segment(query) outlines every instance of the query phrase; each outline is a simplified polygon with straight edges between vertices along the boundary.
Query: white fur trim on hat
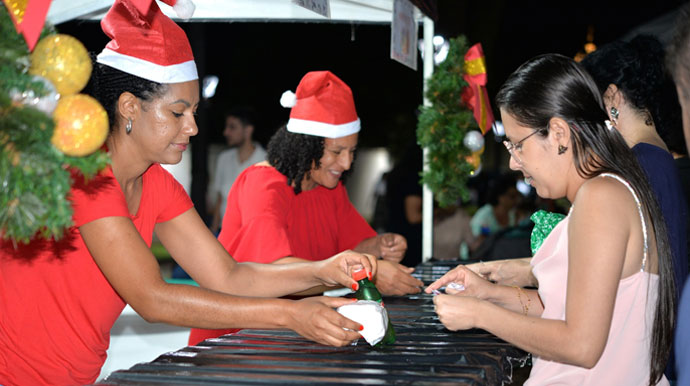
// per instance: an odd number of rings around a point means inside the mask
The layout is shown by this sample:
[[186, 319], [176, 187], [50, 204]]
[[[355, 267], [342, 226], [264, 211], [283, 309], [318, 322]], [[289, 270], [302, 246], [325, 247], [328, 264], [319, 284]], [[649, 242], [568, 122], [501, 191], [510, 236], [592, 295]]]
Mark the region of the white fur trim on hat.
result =
[[291, 108], [295, 106], [297, 101], [296, 95], [291, 91], [289, 90], [283, 93], [280, 99], [280, 103], [283, 107], [287, 108]]
[[198, 75], [196, 65], [193, 60], [177, 64], [165, 66], [160, 65], [134, 57], [121, 54], [106, 48], [97, 56], [97, 62], [137, 76], [145, 79], [160, 83], [179, 83], [198, 79]]
[[338, 138], [350, 135], [359, 132], [361, 124], [359, 118], [355, 121], [343, 124], [336, 125], [315, 121], [313, 121], [290, 118], [287, 124], [287, 129], [289, 132], [329, 138]]
[[195, 10], [195, 4], [190, 0], [178, 0], [173, 7], [173, 10], [176, 12], [177, 16], [183, 19], [188, 19], [192, 17]]

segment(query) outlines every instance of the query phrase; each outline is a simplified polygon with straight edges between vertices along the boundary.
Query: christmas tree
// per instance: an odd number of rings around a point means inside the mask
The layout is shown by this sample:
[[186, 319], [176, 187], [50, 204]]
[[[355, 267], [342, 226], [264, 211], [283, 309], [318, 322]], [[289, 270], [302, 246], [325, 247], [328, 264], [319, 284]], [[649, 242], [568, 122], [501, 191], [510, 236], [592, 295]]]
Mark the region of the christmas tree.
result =
[[[74, 42], [57, 34], [53, 26], [43, 26], [41, 38], [32, 55], [25, 40], [17, 31], [17, 9], [12, 16], [5, 4], [0, 2], [0, 97], [0, 234], [3, 240], [10, 240], [15, 243], [29, 243], [33, 238], [60, 239], [67, 228], [72, 225], [72, 208], [67, 196], [69, 192], [73, 174], [77, 178], [90, 178], [107, 165], [109, 158], [103, 150], [89, 150], [87, 154], [79, 156], [66, 145], [58, 149], [53, 142], [67, 138], [67, 134], [57, 135], [56, 126], [65, 127], [77, 142], [71, 142], [73, 148], [78, 141], [81, 146], [78, 136], [87, 134], [78, 130], [91, 129], [91, 121], [85, 122], [84, 117], [73, 118], [75, 107], [74, 98], [91, 98], [81, 94], [65, 95], [63, 83], [90, 76], [90, 60], [88, 66], [89, 74], [84, 74], [85, 65], [67, 68], [67, 76], [60, 75], [59, 81], [50, 81], [51, 75], [42, 76], [41, 68], [58, 69], [54, 62], [62, 55], [73, 61]], [[104, 138], [102, 126], [103, 107], [93, 105], [93, 101], [89, 100], [89, 108], [96, 112], [98, 133]], [[70, 48], [68, 55], [63, 52], [68, 43]], [[97, 149], [102, 143], [99, 136], [100, 143], [90, 144]], [[38, 53], [44, 39], [43, 50]], [[107, 116], [105, 122], [107, 134]]]
[[[460, 198], [464, 201], [469, 200], [469, 192], [467, 188], [467, 181], [480, 167], [480, 156], [483, 151], [483, 136], [477, 129], [483, 126], [482, 131], [486, 131], [487, 121], [487, 110], [492, 121], [490, 107], [482, 112], [485, 119], [477, 119], [481, 114], [473, 114], [473, 109], [467, 101], [474, 96], [468, 94], [468, 90], [472, 93], [484, 92], [484, 90], [474, 90], [467, 80], [474, 70], [465, 67], [470, 63], [474, 67], [475, 61], [468, 62], [467, 54], [468, 50], [466, 37], [460, 36], [451, 40], [447, 58], [437, 67], [428, 82], [428, 86], [425, 97], [431, 102], [431, 106], [421, 106], [417, 132], [418, 144], [428, 150], [428, 169], [422, 173], [422, 182], [428, 185], [437, 201], [443, 208], [457, 203]], [[478, 120], [482, 121], [483, 125], [478, 124]], [[481, 66], [483, 71], [483, 56]]]

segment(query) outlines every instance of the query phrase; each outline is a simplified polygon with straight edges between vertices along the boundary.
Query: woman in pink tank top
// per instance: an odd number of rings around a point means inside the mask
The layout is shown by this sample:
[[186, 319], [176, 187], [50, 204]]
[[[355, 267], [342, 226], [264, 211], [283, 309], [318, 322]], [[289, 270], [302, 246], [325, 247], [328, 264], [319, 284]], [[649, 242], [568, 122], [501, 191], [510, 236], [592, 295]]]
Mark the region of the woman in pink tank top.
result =
[[510, 168], [521, 172], [541, 197], [554, 199], [564, 197], [573, 203], [569, 215], [554, 228], [532, 260], [533, 272], [539, 283], [539, 291], [489, 283], [464, 266], [459, 266], [428, 287], [429, 292], [455, 282], [464, 286], [462, 292], [448, 288], [447, 295], [435, 296], [435, 306], [441, 322], [452, 331], [480, 327], [533, 354], [533, 367], [527, 385], [668, 385], [663, 374], [671, 345], [674, 315], [674, 278], [666, 230], [658, 204], [635, 157], [615, 128], [616, 119], [607, 115], [598, 89], [584, 69], [570, 58], [548, 53], [529, 60], [510, 76], [496, 97], [507, 138], [504, 143], [510, 154]]

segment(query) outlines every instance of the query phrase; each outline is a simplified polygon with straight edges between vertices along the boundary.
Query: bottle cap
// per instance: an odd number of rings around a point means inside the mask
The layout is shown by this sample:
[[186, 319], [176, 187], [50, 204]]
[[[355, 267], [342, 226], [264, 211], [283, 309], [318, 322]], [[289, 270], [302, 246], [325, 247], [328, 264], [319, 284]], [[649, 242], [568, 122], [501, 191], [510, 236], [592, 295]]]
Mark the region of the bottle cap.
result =
[[367, 278], [367, 274], [365, 270], [363, 269], [359, 269], [361, 270], [355, 271], [352, 274], [353, 279], [357, 281]]

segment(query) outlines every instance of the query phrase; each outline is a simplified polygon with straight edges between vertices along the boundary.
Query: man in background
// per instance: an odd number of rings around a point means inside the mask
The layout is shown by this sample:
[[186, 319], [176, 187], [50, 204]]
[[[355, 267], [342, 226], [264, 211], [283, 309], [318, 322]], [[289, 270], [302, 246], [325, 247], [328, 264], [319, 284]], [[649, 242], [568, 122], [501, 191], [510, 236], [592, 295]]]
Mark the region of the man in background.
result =
[[238, 175], [247, 167], [266, 159], [266, 152], [263, 147], [252, 139], [257, 120], [255, 110], [248, 106], [236, 106], [228, 111], [225, 116], [225, 127], [223, 133], [230, 148], [221, 152], [217, 159], [215, 170], [209, 191], [212, 204], [212, 220], [210, 226], [211, 231], [218, 234], [226, 206], [227, 197], [231, 187]]

